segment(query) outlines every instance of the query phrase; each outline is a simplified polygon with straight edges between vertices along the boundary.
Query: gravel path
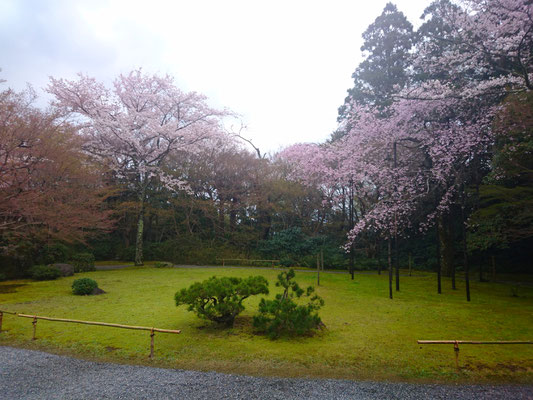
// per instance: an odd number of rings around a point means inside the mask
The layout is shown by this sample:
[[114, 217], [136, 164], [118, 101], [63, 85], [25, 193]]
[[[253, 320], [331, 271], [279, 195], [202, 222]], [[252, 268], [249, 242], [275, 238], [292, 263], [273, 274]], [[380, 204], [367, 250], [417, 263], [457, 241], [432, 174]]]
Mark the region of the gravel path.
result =
[[184, 400], [191, 399], [318, 399], [322, 400], [337, 399], [533, 399], [533, 386], [461, 386], [360, 382], [336, 380], [262, 378], [216, 373], [210, 373], [91, 362], [35, 351], [0, 346], [0, 398], [12, 400], [21, 399], [176, 399]]

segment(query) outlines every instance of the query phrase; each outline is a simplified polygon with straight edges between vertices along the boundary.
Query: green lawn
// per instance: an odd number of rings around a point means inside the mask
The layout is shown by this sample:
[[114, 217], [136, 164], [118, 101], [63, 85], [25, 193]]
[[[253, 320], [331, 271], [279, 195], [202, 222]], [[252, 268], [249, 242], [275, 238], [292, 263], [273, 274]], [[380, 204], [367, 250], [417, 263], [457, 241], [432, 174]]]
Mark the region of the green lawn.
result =
[[[149, 332], [43, 321], [37, 322], [37, 341], [31, 341], [32, 331], [31, 320], [4, 314], [0, 345], [11, 345], [116, 362], [156, 365], [166, 367], [218, 371], [259, 375], [328, 377], [337, 378], [383, 380], [459, 382], [533, 382], [533, 345], [485, 346], [463, 345], [460, 350], [460, 371], [455, 370], [453, 345], [418, 346], [416, 339], [533, 340], [533, 288], [525, 286], [518, 287], [518, 297], [512, 297], [511, 285], [472, 282], [472, 303], [466, 304], [463, 283], [459, 281], [459, 291], [451, 291], [449, 280], [443, 280], [443, 295], [437, 295], [435, 275], [427, 274], [401, 278], [401, 292], [395, 294], [394, 300], [389, 300], [387, 275], [358, 274], [352, 282], [347, 274], [322, 273], [318, 292], [326, 302], [320, 313], [327, 329], [311, 337], [272, 341], [253, 332], [251, 319], [260, 297], [245, 300], [246, 311], [238, 318], [233, 329], [221, 329], [174, 305], [174, 293], [179, 289], [212, 276], [246, 276], [260, 274], [270, 280], [271, 297], [279, 290], [273, 285], [278, 271], [265, 269], [229, 269], [129, 267], [121, 270], [95, 271], [53, 281], [35, 282], [27, 280], [0, 282], [0, 309], [29, 314], [157, 327], [183, 330], [181, 335], [157, 334], [155, 338], [155, 360], [148, 360]], [[72, 295], [70, 287], [74, 279], [85, 276], [95, 279], [107, 294], [81, 297]], [[304, 286], [316, 283], [316, 273], [298, 271], [295, 279]]]

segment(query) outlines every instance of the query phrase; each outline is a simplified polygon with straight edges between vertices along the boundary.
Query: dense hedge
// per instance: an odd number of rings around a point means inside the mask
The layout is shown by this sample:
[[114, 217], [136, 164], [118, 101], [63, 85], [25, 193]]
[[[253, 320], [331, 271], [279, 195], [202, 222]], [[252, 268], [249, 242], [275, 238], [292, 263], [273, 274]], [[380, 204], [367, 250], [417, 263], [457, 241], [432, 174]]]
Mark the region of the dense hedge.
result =
[[55, 280], [61, 276], [61, 271], [56, 267], [49, 265], [48, 266], [44, 265], [36, 265], [30, 269], [30, 273], [32, 278], [39, 281], [48, 280]]

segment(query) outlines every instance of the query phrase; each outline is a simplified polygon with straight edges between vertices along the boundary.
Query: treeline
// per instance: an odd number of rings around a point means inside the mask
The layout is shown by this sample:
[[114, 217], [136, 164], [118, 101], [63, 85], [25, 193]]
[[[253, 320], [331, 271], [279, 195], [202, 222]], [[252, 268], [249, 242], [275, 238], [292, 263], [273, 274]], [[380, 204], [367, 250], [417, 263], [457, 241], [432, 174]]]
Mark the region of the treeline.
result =
[[[345, 249], [353, 254], [361, 247], [368, 249], [377, 241], [381, 249], [386, 246], [386, 265], [396, 271], [396, 290], [399, 290], [399, 267], [411, 263], [433, 264], [439, 275], [437, 291], [441, 292], [440, 274], [451, 276], [454, 289], [456, 270], [468, 271], [468, 265], [473, 262], [480, 268], [488, 264], [492, 268], [529, 270], [532, 218], [531, 175], [533, 160], [530, 152], [532, 127], [531, 115], [533, 58], [532, 3], [524, 0], [490, 1], [485, 2], [436, 0], [423, 12], [421, 26], [415, 31], [411, 23], [392, 3], [388, 3], [379, 17], [363, 33], [363, 60], [353, 74], [354, 84], [339, 111], [339, 128], [324, 145], [298, 144], [283, 151], [282, 156], [294, 166], [296, 181], [320, 188], [332, 207], [347, 209], [353, 222]], [[414, 254], [421, 247], [426, 256], [421, 260]]]
[[140, 265], [146, 258], [189, 264], [215, 264], [221, 258], [276, 259], [283, 265], [315, 266], [320, 253], [326, 268], [382, 270], [394, 263], [396, 267], [434, 270], [450, 276], [468, 263], [480, 270], [529, 272], [533, 236], [532, 83], [533, 63], [531, 3], [523, 0], [455, 3], [437, 0], [424, 11], [422, 24], [417, 31], [399, 10], [390, 3], [363, 35], [363, 60], [353, 74], [354, 84], [339, 111], [339, 128], [325, 144], [295, 145], [279, 154], [266, 156], [238, 135], [225, 132], [224, 123], [233, 113], [208, 106], [205, 96], [180, 91], [169, 76], [146, 75], [139, 70], [117, 77], [112, 89], [83, 74], [74, 80], [52, 79], [47, 90], [55, 99], [47, 112], [33, 107], [33, 92], [0, 91], [0, 231], [1, 273], [8, 277], [22, 275], [32, 265], [67, 261], [77, 252], [92, 252], [98, 260], [131, 260]]

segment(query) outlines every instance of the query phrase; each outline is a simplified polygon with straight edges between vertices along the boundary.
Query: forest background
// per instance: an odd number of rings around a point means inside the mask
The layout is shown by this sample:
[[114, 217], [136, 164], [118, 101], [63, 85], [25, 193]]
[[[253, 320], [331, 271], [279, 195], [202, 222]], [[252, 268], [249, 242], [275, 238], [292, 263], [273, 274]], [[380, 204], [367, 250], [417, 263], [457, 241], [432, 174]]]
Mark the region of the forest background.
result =
[[236, 118], [232, 111], [212, 109], [201, 94], [181, 92], [169, 77], [145, 74], [141, 69], [119, 77], [111, 89], [83, 74], [76, 80], [52, 79], [48, 89], [55, 99], [47, 110], [34, 107], [35, 93], [4, 89], [0, 94], [0, 249], [0, 272], [5, 278], [23, 277], [31, 266], [69, 261], [75, 253], [90, 252], [99, 260], [135, 261], [162, 260], [178, 264], [218, 264], [220, 259], [275, 259], [285, 266], [315, 267], [318, 253], [322, 253], [326, 269], [382, 269], [392, 262], [400, 267], [439, 271], [448, 276], [463, 271], [468, 262], [481, 272], [529, 272], [533, 237], [532, 78], [533, 71], [532, 2], [525, 0], [466, 1], [458, 3], [442, 0], [431, 3], [418, 30], [390, 2], [363, 35], [363, 61], [353, 73], [354, 84], [339, 111], [339, 127], [326, 143], [293, 146], [277, 154], [265, 154], [245, 137], [245, 131], [227, 129], [227, 121]]

